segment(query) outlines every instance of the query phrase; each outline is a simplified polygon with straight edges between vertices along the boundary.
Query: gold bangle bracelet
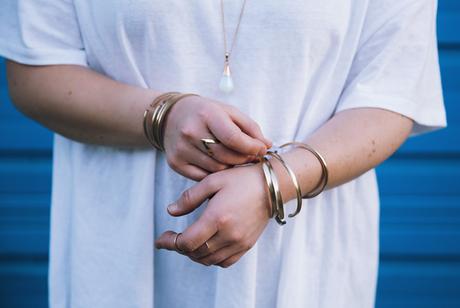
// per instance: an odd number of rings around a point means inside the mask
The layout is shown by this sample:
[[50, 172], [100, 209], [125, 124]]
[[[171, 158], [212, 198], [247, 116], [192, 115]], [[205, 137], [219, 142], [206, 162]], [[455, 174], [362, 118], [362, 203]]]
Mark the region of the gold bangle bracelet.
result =
[[156, 143], [161, 150], [162, 151], [164, 151], [164, 145], [162, 139], [164, 118], [168, 108], [169, 107], [167, 106], [171, 104], [171, 100], [180, 95], [182, 94], [175, 92], [173, 92], [161, 102], [156, 110], [154, 117], [152, 117], [152, 130], [154, 134], [155, 138], [154, 138]]
[[302, 206], [302, 196], [301, 189], [296, 176], [294, 172], [293, 171], [279, 154], [275, 151], [267, 151], [267, 155], [269, 155], [278, 160], [287, 172], [288, 173], [295, 188], [296, 192], [297, 206], [295, 212], [288, 215], [290, 218], [294, 217], [298, 214], [300, 213]]
[[149, 135], [148, 128], [147, 129], [148, 124], [147, 123], [147, 119], [149, 114], [149, 110], [148, 109], [144, 111], [143, 119], [144, 118], [143, 122], [143, 126], [144, 134], [149, 143], [154, 147], [156, 147], [151, 138]]
[[321, 165], [322, 169], [322, 173], [321, 178], [316, 187], [309, 193], [302, 197], [306, 199], [315, 197], [321, 193], [327, 185], [328, 181], [328, 176], [329, 178], [327, 164], [325, 160], [321, 154], [307, 144], [306, 144], [299, 142], [289, 142], [280, 146], [280, 148], [283, 148], [287, 146], [292, 146], [296, 147], [301, 148], [310, 152], [316, 157]]
[[268, 166], [265, 162], [266, 158], [264, 156], [262, 159], [262, 168], [269, 193], [271, 209], [270, 216], [270, 218], [273, 218], [276, 214], [277, 211], [276, 206], [277, 206], [276, 201], [276, 194], [273, 186], [273, 182], [271, 178], [271, 174]]
[[164, 105], [167, 102], [168, 98], [169, 100], [172, 96], [180, 94], [177, 92], [169, 92], [161, 98], [161, 99], [155, 107], [151, 114], [151, 133], [152, 139], [155, 145], [155, 147], [161, 151], [163, 151], [163, 149], [159, 141], [159, 120], [158, 118], [161, 111]]
[[188, 93], [184, 94], [176, 95], [167, 100], [164, 106], [164, 109], [161, 115], [161, 120], [159, 124], [159, 132], [160, 134], [159, 139], [159, 143], [164, 152], [164, 136], [166, 125], [167, 119], [169, 112], [171, 109], [177, 102], [186, 97], [193, 96], [200, 96], [197, 94], [191, 93]]
[[161, 127], [165, 110], [166, 107], [168, 103], [168, 100], [166, 100], [159, 105], [157, 109], [154, 117], [152, 120], [152, 127], [154, 127], [153, 132], [154, 132], [155, 140], [162, 152], [164, 149], [161, 142]]
[[[179, 94], [179, 92], [168, 92], [160, 95], [156, 97], [153, 101], [147, 108], [144, 112], [143, 119], [143, 123], [144, 135], [151, 145], [158, 149], [160, 149], [159, 148], [154, 139], [155, 139], [153, 135], [154, 131], [152, 125], [148, 123], [148, 119], [150, 118], [150, 115], [156, 111], [159, 104], [161, 104], [163, 100], [174, 94]], [[153, 123], [153, 119], [152, 117], [152, 121]]]
[[144, 112], [143, 119], [143, 127], [145, 136], [151, 145], [157, 149], [157, 150], [164, 151], [164, 135], [166, 124], [166, 119], [171, 108], [171, 107], [181, 99], [188, 96], [199, 96], [196, 94], [189, 93], [185, 94], [181, 94], [180, 92], [166, 92], [156, 97], [152, 103], [148, 107]]
[[276, 174], [269, 160], [265, 156], [264, 158], [264, 162], [268, 167], [275, 194], [276, 213], [275, 220], [279, 223], [277, 224], [283, 225], [287, 223], [284, 219], [285, 215], [284, 214], [284, 210], [283, 206], [284, 206]]

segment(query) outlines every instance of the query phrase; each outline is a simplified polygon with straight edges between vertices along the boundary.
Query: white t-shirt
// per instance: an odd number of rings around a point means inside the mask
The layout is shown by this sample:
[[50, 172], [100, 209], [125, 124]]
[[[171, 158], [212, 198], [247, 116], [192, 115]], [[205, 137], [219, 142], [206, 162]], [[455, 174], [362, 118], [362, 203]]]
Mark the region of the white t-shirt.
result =
[[[414, 135], [446, 125], [440, 81], [435, 28], [436, 0], [302, 0], [282, 1], [248, 0], [231, 62], [235, 89], [229, 96], [220, 92], [218, 86], [223, 67], [223, 44], [219, 1], [137, 0], [98, 1], [86, 0], [2, 0], [0, 4], [0, 54], [16, 61], [32, 65], [73, 64], [87, 66], [116, 80], [142, 87], [165, 91], [193, 92], [235, 105], [258, 122], [266, 135], [277, 144], [293, 140], [302, 140], [337, 112], [348, 108], [371, 107], [388, 109], [415, 119]], [[178, 254], [153, 249], [154, 238], [169, 229], [181, 231], [198, 217], [200, 210], [181, 218], [169, 217], [165, 207], [193, 182], [178, 175], [167, 166], [164, 154], [152, 150], [124, 149], [78, 143], [56, 134], [54, 144], [50, 270], [50, 307], [124, 307], [238, 308], [373, 307], [378, 263], [378, 190], [373, 170], [346, 184], [325, 192], [318, 197], [304, 202], [302, 212], [282, 228], [272, 221], [252, 249], [235, 265], [227, 269], [199, 265]], [[227, 36], [231, 40], [242, 2], [225, 0]]]

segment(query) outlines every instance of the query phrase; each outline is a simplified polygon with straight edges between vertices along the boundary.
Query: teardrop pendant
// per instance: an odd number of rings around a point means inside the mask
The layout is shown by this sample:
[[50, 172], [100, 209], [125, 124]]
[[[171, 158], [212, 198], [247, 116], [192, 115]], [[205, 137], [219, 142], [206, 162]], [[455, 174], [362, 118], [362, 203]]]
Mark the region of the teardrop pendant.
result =
[[233, 81], [231, 76], [230, 69], [228, 62], [226, 62], [224, 66], [224, 70], [219, 84], [219, 89], [223, 92], [225, 93], [229, 93], [233, 91], [234, 87]]

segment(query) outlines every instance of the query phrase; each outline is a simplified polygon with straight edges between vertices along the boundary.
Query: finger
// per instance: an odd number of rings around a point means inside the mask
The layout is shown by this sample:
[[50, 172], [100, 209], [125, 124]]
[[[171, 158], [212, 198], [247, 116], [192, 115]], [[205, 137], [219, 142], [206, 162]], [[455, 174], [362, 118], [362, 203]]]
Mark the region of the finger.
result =
[[229, 245], [230, 241], [226, 240], [223, 236], [222, 238], [222, 233], [217, 232], [213, 237], [208, 240], [201, 246], [196, 250], [187, 255], [191, 257], [197, 259], [203, 258], [210, 255], [219, 250]]
[[209, 173], [209, 172], [198, 167], [190, 164], [186, 164], [188, 165], [184, 165], [179, 168], [175, 168], [174, 170], [178, 173], [185, 177], [196, 181], [200, 181], [210, 174]]
[[226, 268], [234, 264], [239, 261], [239, 260], [246, 252], [247, 251], [242, 251], [232, 256], [217, 264], [215, 264], [221, 267]]
[[187, 254], [192, 260], [196, 260], [209, 255], [212, 253], [210, 246], [206, 245], [207, 242], [204, 243], [204, 244], [199, 247], [195, 250]]
[[224, 113], [216, 113], [207, 118], [207, 122], [208, 128], [217, 139], [227, 147], [240, 153], [248, 155], [264, 155], [266, 152], [266, 145], [261, 141], [249, 136], [240, 129], [232, 120], [228, 114]]
[[230, 245], [220, 249], [214, 253], [210, 255], [200, 259], [198, 259], [199, 262], [206, 265], [213, 265], [218, 264], [229, 258], [234, 255], [243, 252], [242, 248], [237, 245]]
[[155, 242], [155, 247], [158, 249], [165, 249], [173, 251], [177, 251], [177, 248], [175, 244], [175, 239], [177, 235], [177, 233], [172, 231], [166, 231], [157, 238]]
[[198, 220], [188, 227], [180, 236], [177, 241], [178, 247], [186, 253], [190, 253], [194, 251], [204, 244], [206, 240], [212, 237], [217, 231], [217, 225], [214, 219], [208, 213], [210, 212], [205, 210]]
[[180, 198], [173, 203], [169, 205], [167, 209], [169, 214], [173, 216], [181, 216], [187, 214], [191, 212], [197, 208], [207, 199], [217, 192], [220, 187], [217, 184], [215, 177], [208, 176], [193, 186], [187, 189], [181, 194]]
[[209, 172], [212, 173], [217, 172], [229, 168], [229, 166], [221, 163], [208, 155], [207, 152], [203, 152], [198, 148], [194, 146], [190, 145], [190, 150], [188, 150], [188, 155], [187, 159], [189, 163]]
[[[245, 164], [254, 160], [257, 157], [253, 155], [245, 155], [232, 150], [228, 148], [222, 144], [211, 144], [207, 145], [212, 149], [213, 154], [212, 158], [217, 161], [224, 165], [236, 165]], [[197, 143], [196, 146], [199, 150], [208, 155], [207, 151], [204, 147], [201, 141], [198, 145]]]
[[229, 113], [233, 121], [246, 133], [250, 136], [254, 138], [258, 139], [265, 143], [268, 149], [272, 146], [272, 141], [266, 138], [263, 134], [259, 125], [255, 121], [245, 114], [238, 109], [232, 106], [223, 104], [224, 109]]

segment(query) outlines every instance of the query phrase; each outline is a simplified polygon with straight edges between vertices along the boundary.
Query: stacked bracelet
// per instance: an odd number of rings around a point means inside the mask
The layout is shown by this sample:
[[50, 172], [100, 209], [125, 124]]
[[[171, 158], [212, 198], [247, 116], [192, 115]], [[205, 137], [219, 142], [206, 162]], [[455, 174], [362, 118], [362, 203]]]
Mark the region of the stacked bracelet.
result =
[[326, 161], [320, 153], [308, 145], [300, 142], [291, 142], [283, 144], [279, 147], [282, 148], [289, 146], [292, 146], [306, 150], [313, 154], [318, 160], [321, 165], [322, 170], [322, 174], [320, 179], [316, 187], [312, 191], [302, 197], [305, 199], [316, 197], [318, 195], [324, 190], [327, 185], [328, 181], [328, 170]]
[[156, 97], [153, 101], [144, 112], [143, 121], [144, 134], [150, 144], [158, 150], [164, 151], [164, 136], [166, 124], [166, 120], [169, 113], [174, 104], [183, 98], [189, 96], [197, 96], [199, 95], [190, 93], [184, 94], [177, 92], [168, 92]]
[[295, 216], [300, 212], [302, 204], [302, 195], [299, 183], [295, 174], [289, 166], [279, 154], [275, 151], [274, 152], [270, 151], [266, 153], [278, 160], [287, 172], [295, 188], [296, 192], [297, 205], [296, 210], [295, 212], [288, 215], [291, 218]]
[[276, 174], [268, 157], [270, 156], [280, 162], [281, 164], [287, 172], [296, 190], [297, 204], [295, 212], [288, 215], [291, 218], [300, 213], [302, 205], [302, 198], [312, 198], [320, 194], [326, 186], [328, 181], [328, 171], [326, 162], [322, 156], [315, 150], [308, 145], [298, 142], [292, 142], [281, 145], [280, 149], [289, 146], [293, 146], [307, 150], [312, 153], [313, 153], [320, 163], [322, 168], [322, 173], [321, 178], [317, 186], [310, 192], [308, 194], [302, 195], [301, 189], [296, 176], [293, 171], [276, 150], [267, 152], [267, 155], [262, 158], [262, 166], [269, 193], [271, 208], [270, 217], [274, 218], [281, 225], [286, 224], [284, 211], [284, 206], [278, 181]]
[[268, 188], [270, 197], [270, 201], [272, 210], [272, 214], [271, 217], [274, 217], [277, 222], [281, 225], [283, 225], [287, 222], [284, 219], [284, 210], [282, 197], [281, 192], [279, 186], [278, 180], [271, 164], [268, 158], [264, 156], [262, 159], [262, 166], [264, 173], [265, 178]]

